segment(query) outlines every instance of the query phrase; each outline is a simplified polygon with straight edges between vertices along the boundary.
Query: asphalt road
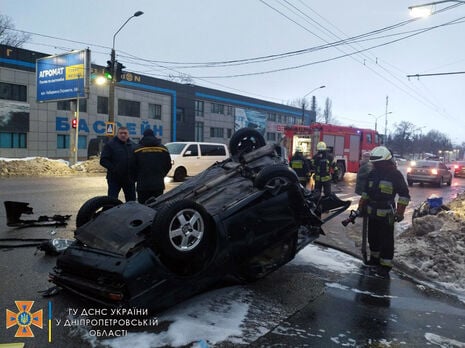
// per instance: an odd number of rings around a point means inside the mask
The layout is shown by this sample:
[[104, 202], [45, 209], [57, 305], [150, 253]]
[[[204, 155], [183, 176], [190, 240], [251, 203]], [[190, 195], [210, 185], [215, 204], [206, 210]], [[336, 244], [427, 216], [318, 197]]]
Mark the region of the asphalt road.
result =
[[[345, 263], [356, 265], [352, 272], [341, 272], [330, 270], [310, 262], [288, 264], [266, 278], [247, 287], [256, 300], [266, 298], [265, 307], [272, 307], [278, 303], [283, 309], [277, 325], [270, 326], [258, 335], [244, 339], [246, 345], [261, 347], [276, 346], [298, 347], [303, 346], [366, 346], [373, 342], [389, 344], [422, 347], [436, 340], [449, 343], [450, 347], [465, 347], [465, 306], [461, 301], [395, 271], [390, 280], [381, 280], [361, 268], [358, 259], [347, 256]], [[30, 326], [36, 337], [19, 339], [14, 337], [17, 326], [5, 330], [7, 318], [0, 320], [0, 343], [17, 342], [26, 342], [26, 347], [83, 347], [98, 346], [99, 339], [83, 337], [84, 328], [62, 325], [75, 309], [96, 308], [93, 304], [65, 293], [49, 298], [43, 298], [39, 292], [50, 287], [46, 276], [55, 264], [55, 257], [36, 252], [34, 248], [10, 248], [0, 250], [0, 277], [1, 309], [17, 312], [15, 301], [34, 301], [31, 312], [44, 309], [44, 329]], [[0, 180], [1, 199], [28, 202], [35, 212], [30, 218], [36, 218], [40, 215], [72, 215], [67, 227], [40, 227], [16, 229], [6, 227], [5, 211], [0, 212], [0, 238], [50, 238], [55, 237], [72, 238], [77, 210], [87, 199], [107, 193], [104, 176], [91, 176], [40, 178], [9, 178]], [[326, 241], [355, 254], [359, 252], [345, 234], [340, 222], [342, 215], [328, 223]], [[454, 179], [453, 186], [440, 189], [427, 187], [414, 187], [411, 191], [414, 201], [420, 202], [433, 193], [438, 192], [447, 200], [463, 189], [464, 179]], [[346, 199], [357, 200], [353, 194], [354, 176], [348, 175], [344, 182], [333, 187], [334, 191]], [[166, 329], [170, 323], [162, 323], [154, 332]], [[234, 344], [223, 342], [217, 346], [233, 346]], [[49, 344], [49, 333], [53, 340]], [[47, 320], [50, 314], [51, 324]]]

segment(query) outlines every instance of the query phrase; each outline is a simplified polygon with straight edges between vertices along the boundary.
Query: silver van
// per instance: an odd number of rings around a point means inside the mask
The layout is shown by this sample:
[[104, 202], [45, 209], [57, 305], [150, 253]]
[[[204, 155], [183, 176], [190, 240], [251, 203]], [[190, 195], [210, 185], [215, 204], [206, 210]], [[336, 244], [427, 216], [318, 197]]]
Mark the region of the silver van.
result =
[[183, 181], [188, 176], [194, 176], [203, 171], [216, 162], [219, 162], [229, 158], [229, 153], [227, 145], [219, 143], [191, 142], [173, 142], [165, 144], [168, 149], [172, 160], [172, 167], [167, 176], [172, 177], [174, 181]]

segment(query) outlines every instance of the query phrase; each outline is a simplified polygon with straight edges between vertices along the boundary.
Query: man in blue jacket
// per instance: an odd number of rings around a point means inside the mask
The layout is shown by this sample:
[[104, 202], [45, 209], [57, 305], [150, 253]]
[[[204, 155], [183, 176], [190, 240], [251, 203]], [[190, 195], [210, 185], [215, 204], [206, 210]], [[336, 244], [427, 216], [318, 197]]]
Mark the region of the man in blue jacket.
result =
[[135, 145], [129, 138], [129, 133], [127, 127], [120, 127], [118, 130], [117, 135], [105, 145], [101, 153], [100, 164], [107, 169], [108, 196], [115, 198], [118, 198], [119, 193], [122, 189], [124, 193], [126, 201], [136, 201], [135, 184], [135, 176], [134, 172], [135, 166], [134, 149]]
[[143, 134], [143, 137], [134, 151], [136, 168], [137, 188], [138, 202], [143, 204], [151, 197], [157, 197], [162, 194], [165, 188], [164, 179], [171, 168], [171, 158], [169, 152], [165, 146], [161, 144], [161, 140], [156, 137], [151, 129], [146, 129]]

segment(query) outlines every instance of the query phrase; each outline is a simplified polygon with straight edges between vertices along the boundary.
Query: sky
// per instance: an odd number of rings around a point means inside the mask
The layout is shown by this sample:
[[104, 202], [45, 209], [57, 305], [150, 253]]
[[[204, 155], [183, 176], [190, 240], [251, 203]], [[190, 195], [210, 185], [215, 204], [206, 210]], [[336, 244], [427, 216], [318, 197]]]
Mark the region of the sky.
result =
[[[457, 146], [465, 141], [463, 106], [465, 74], [449, 74], [465, 71], [465, 46], [463, 40], [465, 5], [452, 1], [436, 5], [432, 17], [417, 19], [412, 17], [407, 7], [432, 2], [423, 0], [355, 0], [351, 1], [305, 0], [178, 0], [162, 1], [144, 0], [132, 1], [84, 0], [72, 4], [68, 1], [46, 0], [42, 1], [0, 0], [0, 14], [10, 17], [16, 29], [30, 33], [30, 40], [23, 48], [50, 54], [59, 54], [75, 49], [90, 48], [92, 63], [104, 66], [109, 58], [115, 32], [137, 11], [143, 11], [144, 15], [131, 18], [115, 37], [116, 58], [132, 72], [165, 79], [189, 78], [191, 83], [202, 86], [285, 104], [314, 94], [318, 105], [323, 111], [327, 97], [331, 103], [332, 116], [339, 124], [376, 129], [381, 133], [391, 133], [396, 125], [403, 121], [411, 122], [419, 134], [425, 134], [432, 130], [442, 132]], [[411, 77], [407, 75], [446, 73], [448, 75]]]

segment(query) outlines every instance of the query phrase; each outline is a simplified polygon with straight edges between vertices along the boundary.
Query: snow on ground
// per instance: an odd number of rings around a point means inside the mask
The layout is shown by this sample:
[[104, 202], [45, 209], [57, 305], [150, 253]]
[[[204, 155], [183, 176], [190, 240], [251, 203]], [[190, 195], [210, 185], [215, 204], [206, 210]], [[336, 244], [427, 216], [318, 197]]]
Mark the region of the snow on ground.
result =
[[421, 278], [429, 280], [453, 291], [465, 299], [465, 194], [463, 193], [447, 205], [452, 210], [442, 211], [436, 215], [428, 215], [415, 219], [415, 224], [410, 226], [396, 238], [395, 262]]

